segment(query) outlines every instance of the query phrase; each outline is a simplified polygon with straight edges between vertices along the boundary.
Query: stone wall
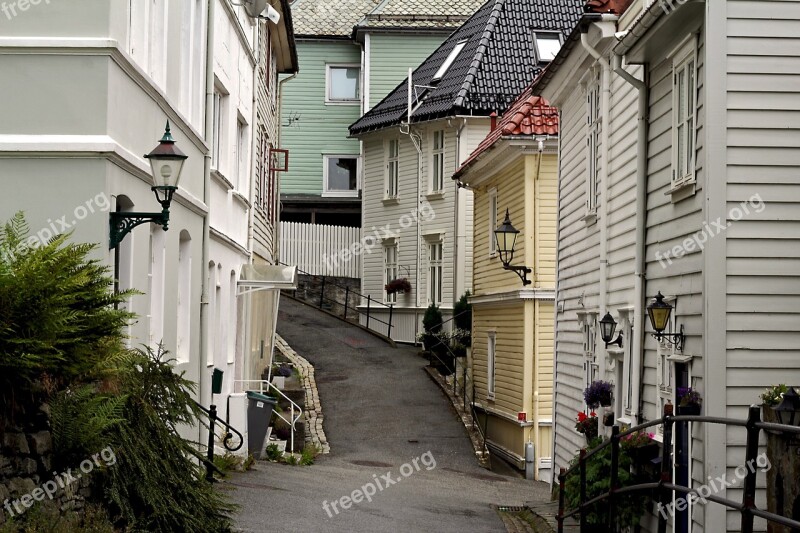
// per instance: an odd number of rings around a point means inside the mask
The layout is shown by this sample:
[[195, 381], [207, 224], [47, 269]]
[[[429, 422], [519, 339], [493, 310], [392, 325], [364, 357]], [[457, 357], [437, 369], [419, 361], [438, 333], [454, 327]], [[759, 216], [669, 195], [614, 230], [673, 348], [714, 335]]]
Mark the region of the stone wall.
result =
[[53, 440], [48, 421], [49, 409], [45, 404], [31, 422], [22, 426], [10, 426], [0, 429], [0, 526], [12, 517], [23, 514], [36, 504], [56, 510], [62, 515], [79, 513], [84, 509], [86, 500], [91, 495], [90, 476], [78, 475], [74, 468], [72, 474], [77, 479], [72, 483], [67, 483], [62, 471], [57, 473], [61, 481], [51, 500], [42, 488], [43, 484], [56, 478], [53, 460]]
[[[361, 280], [356, 278], [324, 277], [324, 298], [322, 308], [344, 318], [344, 305], [346, 296], [348, 300], [347, 318], [354, 322], [358, 322], [358, 316], [356, 308], [360, 303], [360, 298], [357, 294], [360, 290]], [[298, 275], [298, 289], [289, 294], [316, 307], [320, 306], [320, 297], [323, 286], [323, 276]]]

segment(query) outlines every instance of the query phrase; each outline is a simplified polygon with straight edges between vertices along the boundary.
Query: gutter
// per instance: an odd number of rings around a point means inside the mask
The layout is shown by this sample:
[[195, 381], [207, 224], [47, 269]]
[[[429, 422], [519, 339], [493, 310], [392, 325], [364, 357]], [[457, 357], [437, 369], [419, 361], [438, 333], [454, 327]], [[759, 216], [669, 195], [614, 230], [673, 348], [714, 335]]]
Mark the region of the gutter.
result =
[[[599, 290], [599, 300], [598, 307], [601, 313], [607, 312], [607, 271], [608, 267], [607, 248], [608, 221], [609, 157], [610, 103], [610, 76], [611, 68], [609, 62], [594, 48], [589, 44], [587, 31], [582, 31], [581, 36], [581, 43], [584, 48], [602, 67], [601, 78], [601, 140], [602, 149], [600, 155], [600, 163], [601, 171], [598, 179], [602, 182], [600, 189], [600, 211], [599, 221], [600, 227]], [[606, 367], [605, 362], [605, 357], [599, 357], [598, 366], [601, 375], [605, 376]]]
[[632, 352], [635, 356], [631, 358], [632, 370], [631, 375], [639, 376], [639, 387], [634, 389], [631, 407], [636, 406], [636, 411], [632, 410], [631, 415], [636, 418], [636, 424], [642, 423], [644, 392], [644, 314], [644, 288], [646, 271], [645, 252], [646, 223], [647, 167], [648, 147], [647, 143], [649, 115], [648, 105], [649, 95], [646, 81], [647, 77], [646, 68], [643, 68], [643, 80], [637, 79], [621, 67], [621, 56], [615, 48], [612, 60], [614, 71], [638, 91], [637, 146], [636, 212], [634, 309], [633, 325]]
[[[212, 155], [213, 133], [214, 75], [213, 69], [214, 59], [215, 25], [215, 1], [209, 1], [207, 18], [208, 22], [206, 53], [206, 90], [205, 139], [208, 146], [204, 160], [204, 185], [203, 200], [206, 206], [210, 208], [210, 199]], [[204, 370], [210, 349], [208, 340], [209, 322], [209, 287], [210, 281], [206, 271], [210, 258], [210, 210], [204, 214], [203, 225], [202, 248], [202, 285], [200, 315], [200, 359], [198, 363], [198, 380], [200, 384], [200, 395], [202, 395], [202, 389]]]

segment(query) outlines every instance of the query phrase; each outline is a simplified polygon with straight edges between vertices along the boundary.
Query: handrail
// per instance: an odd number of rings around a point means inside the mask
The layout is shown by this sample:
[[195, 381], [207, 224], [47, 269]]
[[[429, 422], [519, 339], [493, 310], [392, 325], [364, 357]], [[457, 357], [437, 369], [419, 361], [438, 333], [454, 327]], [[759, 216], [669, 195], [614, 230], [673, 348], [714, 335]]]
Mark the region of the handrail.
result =
[[[207, 446], [207, 457], [204, 461], [206, 465], [206, 480], [210, 483], [214, 482], [213, 472], [224, 474], [214, 463], [214, 453], [216, 433], [215, 427], [216, 423], [220, 423], [228, 429], [223, 440], [223, 445], [227, 451], [237, 451], [244, 445], [244, 439], [243, 435], [226, 421], [219, 419], [217, 414], [216, 405], [212, 404], [208, 409], [195, 400], [192, 400], [197, 408], [206, 413], [209, 419], [209, 432]], [[239, 444], [235, 447], [231, 447], [229, 443], [233, 436], [229, 431], [233, 431], [239, 438]]]
[[[589, 451], [581, 449], [577, 463], [566, 469], [562, 467], [558, 475], [559, 492], [557, 521], [559, 533], [564, 533], [564, 519], [579, 515], [581, 531], [585, 531], [590, 506], [604, 502], [608, 508], [605, 525], [610, 530], [614, 524], [615, 501], [619, 494], [640, 492], [646, 490], [657, 489], [659, 505], [664, 506], [676, 492], [697, 496], [704, 501], [708, 501], [741, 512], [741, 532], [753, 533], [754, 516], [792, 528], [800, 528], [800, 521], [759, 509], [755, 503], [757, 469], [748, 468], [744, 481], [742, 501], [738, 502], [711, 494], [701, 494], [699, 490], [672, 482], [672, 444], [673, 426], [675, 422], [700, 422], [747, 428], [744, 465], [752, 465], [757, 459], [760, 433], [761, 429], [800, 435], [800, 427], [761, 422], [760, 406], [750, 406], [747, 421], [722, 417], [691, 415], [673, 416], [673, 404], [666, 404], [662, 418], [639, 425], [622, 432], [619, 426], [613, 426], [611, 438]], [[660, 480], [656, 482], [641, 483], [618, 487], [620, 441], [623, 437], [657, 425], [663, 425], [663, 436]], [[608, 490], [590, 498], [586, 494], [586, 463], [589, 458], [609, 446], [611, 447], [611, 470]], [[565, 506], [565, 489], [567, 476], [580, 473], [580, 502], [576, 508], [566, 511]], [[658, 512], [658, 533], [665, 533], [668, 519], [665, 512]]]
[[[290, 417], [291, 421], [285, 419], [278, 411], [274, 411], [275, 415], [277, 416], [291, 427], [290, 440], [290, 447], [291, 453], [294, 453], [294, 439], [296, 428], [296, 424], [302, 416], [303, 411], [301, 407], [293, 401], [276, 386], [272, 383], [266, 380], [234, 380], [234, 385], [237, 383], [259, 383], [259, 393], [264, 394], [264, 384], [267, 384], [267, 392], [271, 388], [278, 393], [279, 396], [289, 402], [291, 410]], [[298, 412], [296, 417], [294, 413], [296, 408]]]
[[[317, 274], [312, 274], [298, 268], [297, 270], [298, 274], [320, 278], [330, 278], [335, 276], [329, 276]], [[369, 297], [356, 291], [350, 290], [351, 293], [358, 296], [363, 299]], [[327, 282], [330, 284], [337, 287], [344, 289], [348, 289], [348, 287], [338, 284], [334, 282]], [[389, 305], [384, 303], [377, 300], [372, 300], [373, 302], [386, 307], [392, 307]], [[278, 261], [276, 264], [286, 266], [291, 266], [293, 265], [288, 265], [282, 262]]]

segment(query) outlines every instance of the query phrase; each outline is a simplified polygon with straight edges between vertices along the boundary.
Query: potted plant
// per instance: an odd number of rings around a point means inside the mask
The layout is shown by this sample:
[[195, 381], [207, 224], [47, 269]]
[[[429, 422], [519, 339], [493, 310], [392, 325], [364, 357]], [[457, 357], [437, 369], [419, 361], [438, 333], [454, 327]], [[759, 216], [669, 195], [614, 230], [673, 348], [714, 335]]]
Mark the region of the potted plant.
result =
[[592, 409], [595, 409], [600, 406], [610, 406], [613, 399], [613, 384], [600, 380], [595, 380], [584, 391], [584, 399], [587, 406]]
[[587, 443], [598, 436], [598, 420], [595, 412], [591, 411], [589, 415], [583, 412], [578, 412], [576, 420], [575, 429], [580, 433], [584, 434], [587, 441]]
[[696, 416], [700, 414], [702, 401], [701, 395], [690, 387], [686, 388], [680, 387], [678, 389], [678, 402], [677, 415], [692, 415]]
[[[779, 384], [768, 388], [762, 393], [760, 397], [762, 401], [762, 417], [764, 422], [779, 424], [781, 423], [780, 419], [774, 409], [781, 403], [783, 396], [788, 390], [788, 386], [784, 384]], [[773, 430], [765, 430], [768, 432], [773, 434], [780, 435], [780, 432]]]
[[407, 278], [398, 278], [391, 281], [385, 285], [386, 294], [405, 293], [410, 293], [412, 288], [410, 283]]
[[620, 439], [620, 449], [629, 455], [634, 464], [641, 466], [647, 466], [659, 455], [660, 447], [657, 441], [653, 440], [654, 434], [638, 431], [625, 436]]

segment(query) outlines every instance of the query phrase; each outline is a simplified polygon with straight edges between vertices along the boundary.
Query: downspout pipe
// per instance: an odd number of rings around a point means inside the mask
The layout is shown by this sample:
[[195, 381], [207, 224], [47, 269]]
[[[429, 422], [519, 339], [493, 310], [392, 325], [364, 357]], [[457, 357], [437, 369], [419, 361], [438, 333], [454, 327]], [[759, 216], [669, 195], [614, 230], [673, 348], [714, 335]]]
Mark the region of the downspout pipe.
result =
[[[607, 311], [607, 271], [608, 261], [607, 254], [609, 173], [608, 169], [609, 153], [610, 107], [610, 75], [611, 69], [609, 61], [604, 57], [590, 44], [588, 38], [587, 29], [581, 35], [581, 44], [590, 56], [594, 58], [601, 66], [601, 107], [600, 111], [601, 131], [600, 171], [599, 180], [601, 182], [600, 191], [599, 235], [600, 239], [599, 276], [599, 311], [601, 315]], [[605, 378], [606, 365], [604, 356], [599, 358], [598, 365], [600, 374]]]
[[208, 335], [210, 325], [209, 314], [209, 281], [207, 273], [210, 257], [210, 224], [211, 178], [212, 156], [211, 149], [213, 141], [214, 70], [215, 18], [215, 0], [209, 0], [207, 16], [206, 74], [205, 138], [207, 145], [207, 149], [204, 159], [204, 177], [203, 200], [207, 209], [203, 221], [202, 252], [202, 288], [200, 312], [200, 359], [198, 363], [198, 380], [200, 384], [200, 394], [203, 395], [204, 369], [210, 350]]
[[648, 145], [647, 143], [649, 115], [648, 104], [649, 97], [646, 80], [646, 70], [643, 68], [643, 80], [637, 79], [621, 66], [621, 56], [615, 53], [612, 58], [613, 70], [638, 91], [637, 146], [636, 216], [635, 253], [635, 270], [633, 334], [631, 363], [633, 367], [630, 375], [639, 377], [639, 386], [633, 389], [633, 396], [630, 404], [637, 407], [630, 415], [636, 419], [636, 424], [642, 423], [644, 370], [644, 312], [646, 264], [645, 256], [646, 218], [646, 198]]
[[[273, 184], [275, 188], [274, 191], [273, 218], [272, 222], [274, 226], [275, 236], [273, 240], [273, 263], [278, 264], [280, 257], [280, 208], [281, 204], [280, 199], [280, 177], [278, 177]], [[279, 119], [277, 123], [277, 138], [276, 143], [277, 148], [282, 148], [283, 112], [283, 98], [284, 84], [297, 76], [299, 72], [294, 73], [278, 81], [278, 87], [277, 106]], [[268, 180], [274, 179], [272, 173], [268, 171]], [[271, 57], [266, 59], [271, 61]]]

